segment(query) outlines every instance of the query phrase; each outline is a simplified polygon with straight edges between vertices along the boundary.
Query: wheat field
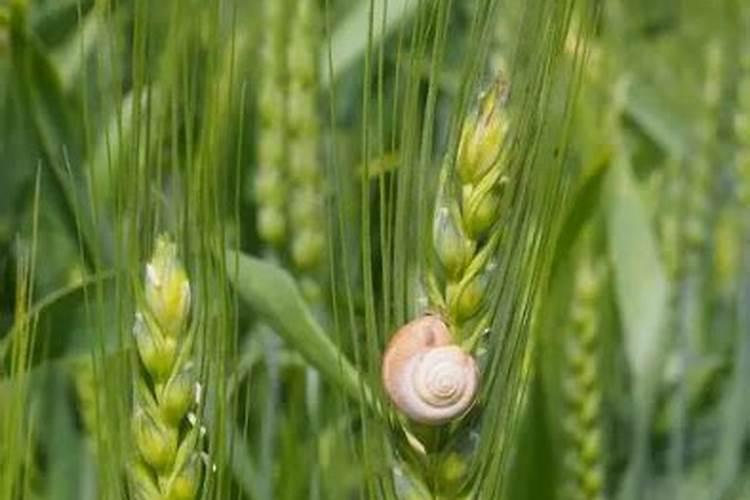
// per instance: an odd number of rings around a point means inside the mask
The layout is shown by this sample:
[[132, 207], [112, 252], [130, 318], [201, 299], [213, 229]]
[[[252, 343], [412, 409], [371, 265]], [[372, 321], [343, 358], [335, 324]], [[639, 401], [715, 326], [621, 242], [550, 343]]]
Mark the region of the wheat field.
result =
[[750, 500], [750, 3], [737, 0], [0, 0], [0, 500], [672, 500]]

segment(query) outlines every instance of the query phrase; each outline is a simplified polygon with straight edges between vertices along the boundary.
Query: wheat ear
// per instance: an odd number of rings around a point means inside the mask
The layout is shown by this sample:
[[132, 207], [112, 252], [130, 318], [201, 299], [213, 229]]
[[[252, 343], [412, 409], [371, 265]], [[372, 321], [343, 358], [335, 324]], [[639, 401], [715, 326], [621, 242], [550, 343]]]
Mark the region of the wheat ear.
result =
[[323, 206], [323, 189], [318, 149], [320, 128], [317, 109], [317, 49], [319, 42], [319, 13], [315, 0], [299, 0], [295, 5], [294, 14], [292, 18], [287, 56], [287, 64], [289, 79], [288, 99], [289, 137], [289, 170], [291, 183], [288, 204], [291, 233], [290, 252], [293, 263], [299, 274], [308, 299], [317, 297], [316, 277], [323, 259], [326, 243], [325, 220]]
[[577, 269], [574, 294], [569, 324], [565, 332], [562, 381], [563, 405], [563, 428], [566, 444], [563, 456], [563, 498], [567, 500], [600, 500], [604, 498], [604, 475], [601, 418], [601, 403], [598, 312], [597, 305], [603, 278], [602, 266], [597, 267], [590, 257], [584, 256]]
[[265, 26], [260, 58], [263, 68], [259, 84], [258, 109], [260, 118], [258, 148], [258, 163], [254, 187], [256, 201], [258, 205], [257, 220], [258, 233], [265, 242], [278, 249], [287, 239], [288, 223], [285, 208], [287, 193], [286, 183], [287, 141], [287, 106], [286, 71], [284, 54], [286, 39], [286, 1], [281, 0], [264, 3], [264, 20]]
[[187, 327], [191, 301], [191, 291], [187, 274], [177, 256], [176, 246], [165, 237], [160, 237], [156, 243], [153, 256], [146, 266], [145, 281], [142, 303], [137, 312], [133, 332], [137, 348], [138, 364], [134, 379], [134, 393], [132, 415], [132, 433], [137, 452], [129, 467], [131, 491], [135, 498], [146, 500], [191, 500], [197, 497], [200, 486], [203, 467], [200, 446], [202, 430], [191, 408], [196, 404], [198, 388], [192, 359], [194, 333]]
[[430, 301], [439, 308], [456, 329], [461, 341], [465, 340], [486, 327], [479, 313], [485, 304], [488, 275], [494, 267], [493, 261], [500, 238], [500, 209], [504, 186], [507, 182], [506, 138], [509, 124], [506, 105], [509, 88], [507, 82], [498, 78], [488, 90], [480, 96], [477, 109], [464, 120], [454, 161], [446, 161], [442, 171], [433, 221], [433, 243], [438, 264], [429, 275]]

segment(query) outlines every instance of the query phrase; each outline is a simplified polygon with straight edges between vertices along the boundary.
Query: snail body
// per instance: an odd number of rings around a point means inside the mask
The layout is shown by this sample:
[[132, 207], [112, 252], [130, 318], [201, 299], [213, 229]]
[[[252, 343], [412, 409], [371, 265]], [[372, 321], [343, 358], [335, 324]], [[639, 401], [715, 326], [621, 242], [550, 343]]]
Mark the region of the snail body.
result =
[[382, 373], [384, 386], [392, 402], [399, 410], [413, 421], [429, 425], [441, 425], [462, 416], [472, 407], [477, 391], [479, 374], [474, 358], [455, 344], [445, 322], [436, 315], [427, 315], [410, 322], [400, 328], [391, 339], [383, 357]]

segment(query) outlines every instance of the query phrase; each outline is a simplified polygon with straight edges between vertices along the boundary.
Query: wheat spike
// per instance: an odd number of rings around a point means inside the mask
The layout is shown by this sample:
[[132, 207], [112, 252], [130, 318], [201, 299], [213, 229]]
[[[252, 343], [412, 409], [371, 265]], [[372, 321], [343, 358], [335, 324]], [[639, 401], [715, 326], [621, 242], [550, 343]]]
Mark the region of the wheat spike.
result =
[[133, 329], [138, 355], [138, 364], [135, 375], [131, 427], [137, 453], [128, 468], [131, 490], [135, 498], [146, 500], [191, 500], [197, 497], [201, 482], [202, 469], [200, 443], [203, 431], [192, 411], [197, 403], [197, 386], [192, 359], [193, 335], [188, 326], [191, 298], [190, 284], [185, 270], [177, 256], [177, 247], [164, 236], [157, 240], [153, 256], [146, 266], [143, 301], [137, 312]]

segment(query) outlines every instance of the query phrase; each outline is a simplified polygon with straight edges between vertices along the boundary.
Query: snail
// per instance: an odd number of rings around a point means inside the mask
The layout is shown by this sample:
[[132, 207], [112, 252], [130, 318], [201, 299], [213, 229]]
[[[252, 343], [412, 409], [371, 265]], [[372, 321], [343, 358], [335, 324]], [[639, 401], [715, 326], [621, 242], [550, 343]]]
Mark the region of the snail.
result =
[[474, 401], [478, 385], [479, 374], [474, 358], [455, 344], [445, 322], [438, 316], [426, 315], [407, 323], [396, 332], [390, 341], [383, 357], [382, 374], [384, 387], [394, 405], [411, 420], [428, 425], [441, 425], [462, 416], [469, 410]]

